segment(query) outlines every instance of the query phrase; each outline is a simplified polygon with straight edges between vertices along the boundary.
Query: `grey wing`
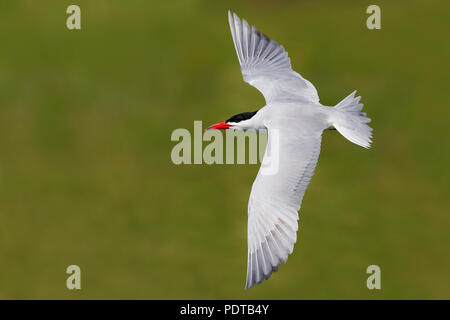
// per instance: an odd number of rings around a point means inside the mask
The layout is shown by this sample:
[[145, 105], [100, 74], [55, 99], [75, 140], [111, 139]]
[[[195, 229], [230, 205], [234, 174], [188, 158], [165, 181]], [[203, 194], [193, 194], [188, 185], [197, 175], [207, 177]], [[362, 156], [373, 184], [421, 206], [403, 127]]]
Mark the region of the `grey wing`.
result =
[[258, 31], [254, 26], [250, 27], [246, 20], [241, 21], [237, 15], [228, 11], [229, 23], [235, 47], [240, 64], [244, 80], [245, 81], [259, 90], [265, 98], [267, 104], [275, 101], [298, 100], [306, 102], [319, 103], [319, 99], [316, 88], [307, 80], [302, 77], [296, 72], [292, 70], [290, 59], [287, 53], [282, 46], [277, 43]]
[[[246, 289], [269, 278], [272, 273], [278, 270], [281, 263], [287, 261], [288, 255], [292, 253], [297, 238], [298, 222], [298, 214], [303, 196], [312, 176], [320, 153], [321, 137], [321, 132], [313, 133], [307, 136], [299, 136], [287, 129], [278, 129], [278, 135], [274, 135], [274, 129], [269, 128], [269, 138], [263, 163], [253, 184], [248, 207], [248, 257]], [[278, 167], [276, 171], [262, 170], [269, 152], [272, 163], [277, 162]], [[273, 159], [278, 152], [278, 159]]]

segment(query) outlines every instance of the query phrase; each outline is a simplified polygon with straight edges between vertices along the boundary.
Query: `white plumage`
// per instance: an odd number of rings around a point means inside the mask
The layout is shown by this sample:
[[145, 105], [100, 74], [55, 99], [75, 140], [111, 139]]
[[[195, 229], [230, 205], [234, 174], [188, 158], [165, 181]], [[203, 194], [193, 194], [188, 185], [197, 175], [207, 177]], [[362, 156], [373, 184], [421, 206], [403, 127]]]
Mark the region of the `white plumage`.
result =
[[291, 68], [290, 59], [284, 48], [260, 32], [253, 25], [251, 29], [246, 21], [241, 22], [238, 16], [229, 12], [229, 23], [244, 80], [259, 90], [263, 95], [267, 104], [280, 99], [294, 99], [319, 103], [319, 98], [316, 89], [310, 82], [303, 78]]
[[271, 273], [278, 270], [281, 262], [285, 262], [292, 251], [297, 238], [298, 216], [303, 196], [313, 174], [319, 156], [322, 134], [325, 129], [334, 127], [347, 139], [366, 148], [370, 147], [372, 130], [366, 123], [371, 122], [361, 110], [363, 105], [359, 103], [360, 97], [356, 97], [354, 92], [334, 107], [321, 106], [315, 86], [292, 70], [289, 57], [285, 49], [236, 15], [229, 12], [229, 24], [244, 80], [259, 90], [265, 98], [267, 104], [250, 119], [237, 123], [231, 122], [233, 129], [268, 128], [269, 138], [266, 150], [265, 161], [269, 152], [276, 152], [277, 170], [266, 173], [261, 168], [253, 184], [248, 207], [248, 260], [246, 289], [270, 277]]

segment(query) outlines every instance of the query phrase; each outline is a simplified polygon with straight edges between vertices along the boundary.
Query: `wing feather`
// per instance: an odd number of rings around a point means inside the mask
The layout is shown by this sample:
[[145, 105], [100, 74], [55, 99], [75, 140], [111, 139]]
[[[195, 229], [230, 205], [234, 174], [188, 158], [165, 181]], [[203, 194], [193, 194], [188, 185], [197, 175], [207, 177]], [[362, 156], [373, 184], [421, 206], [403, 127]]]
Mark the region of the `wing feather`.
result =
[[272, 273], [278, 270], [281, 262], [286, 262], [288, 257], [292, 252], [297, 239], [298, 221], [298, 212], [306, 189], [314, 172], [320, 151], [321, 133], [313, 133], [307, 136], [292, 136], [292, 130], [288, 128], [279, 128], [279, 137], [278, 150], [272, 150], [272, 140], [271, 133], [274, 129], [269, 127], [269, 140], [266, 148], [265, 159], [269, 150], [278, 152], [279, 158], [279, 168], [275, 174], [264, 174], [261, 168], [253, 184], [249, 202], [248, 215], [248, 259], [246, 289], [269, 278]]
[[259, 90], [263, 95], [268, 104], [275, 101], [295, 100], [313, 103], [319, 103], [319, 98], [315, 87], [307, 80], [303, 78], [296, 72], [292, 70], [290, 59], [283, 46], [279, 45], [264, 34], [260, 33], [253, 25], [251, 28], [245, 19], [241, 20], [236, 14], [229, 11], [229, 22], [234, 44], [240, 65], [244, 80]]

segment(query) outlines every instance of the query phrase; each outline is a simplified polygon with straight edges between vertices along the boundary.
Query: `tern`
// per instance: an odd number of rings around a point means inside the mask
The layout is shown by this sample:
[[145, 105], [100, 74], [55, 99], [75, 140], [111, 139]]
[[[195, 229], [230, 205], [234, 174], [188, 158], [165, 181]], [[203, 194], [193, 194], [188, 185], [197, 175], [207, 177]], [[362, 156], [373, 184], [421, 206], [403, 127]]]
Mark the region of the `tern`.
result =
[[[325, 106], [320, 103], [317, 91], [313, 85], [292, 69], [289, 57], [283, 46], [258, 31], [254, 26], [250, 27], [246, 20], [242, 20], [234, 13], [228, 11], [229, 25], [244, 81], [259, 90], [265, 98], [266, 105], [256, 111], [237, 114], [227, 120], [212, 125], [207, 129], [268, 130], [268, 139], [263, 164], [268, 156], [268, 150], [276, 150], [278, 159], [277, 171], [265, 175], [261, 167], [252, 186], [248, 207], [248, 250], [247, 273], [245, 290], [268, 279], [273, 272], [277, 271], [281, 263], [286, 263], [288, 256], [292, 253], [297, 237], [299, 211], [304, 194], [314, 172], [320, 151], [322, 135], [325, 129], [335, 129], [348, 140], [365, 148], [369, 148], [372, 141], [372, 129], [367, 125], [371, 120], [361, 111], [363, 106], [360, 102], [361, 97], [356, 97], [354, 91], [335, 106]], [[270, 132], [278, 133], [275, 141]], [[270, 147], [276, 142], [276, 149]]]

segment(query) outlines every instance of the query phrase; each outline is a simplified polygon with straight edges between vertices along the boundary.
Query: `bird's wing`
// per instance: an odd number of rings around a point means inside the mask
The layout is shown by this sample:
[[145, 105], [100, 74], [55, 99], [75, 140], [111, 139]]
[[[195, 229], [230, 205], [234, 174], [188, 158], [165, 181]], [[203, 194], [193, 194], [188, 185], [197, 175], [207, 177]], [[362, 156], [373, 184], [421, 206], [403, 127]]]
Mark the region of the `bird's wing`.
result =
[[312, 176], [320, 153], [321, 137], [321, 132], [307, 133], [298, 133], [288, 127], [282, 126], [278, 128], [268, 128], [269, 138], [263, 162], [256, 178], [253, 184], [248, 207], [248, 259], [246, 289], [269, 278], [272, 273], [278, 270], [281, 262], [286, 262], [288, 255], [292, 253], [294, 245], [296, 241], [298, 225], [298, 214], [303, 196]]
[[282, 46], [277, 43], [258, 31], [254, 26], [250, 27], [246, 20], [241, 21], [237, 15], [228, 11], [229, 23], [235, 47], [240, 64], [244, 80], [246, 82], [258, 89], [264, 95], [267, 104], [275, 101], [298, 100], [306, 102], [319, 103], [319, 99], [316, 88], [307, 80], [301, 77], [297, 72], [293, 71], [290, 63], [290, 59], [287, 53]]

